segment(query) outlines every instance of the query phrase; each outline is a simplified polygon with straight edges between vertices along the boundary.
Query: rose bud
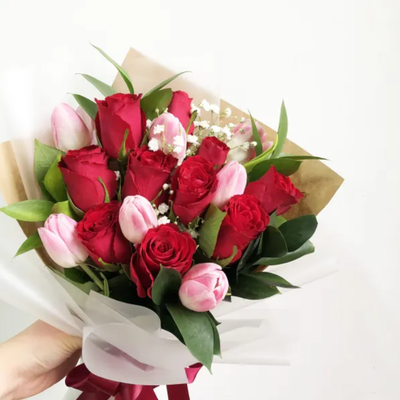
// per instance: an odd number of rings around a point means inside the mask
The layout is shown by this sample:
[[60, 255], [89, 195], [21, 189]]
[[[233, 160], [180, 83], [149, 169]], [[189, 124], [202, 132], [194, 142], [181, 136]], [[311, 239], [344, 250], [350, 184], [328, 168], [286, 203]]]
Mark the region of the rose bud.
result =
[[154, 151], [161, 150], [166, 154], [172, 154], [177, 159], [179, 164], [182, 162], [186, 155], [187, 139], [185, 130], [179, 120], [173, 115], [169, 113], [164, 113], [155, 119], [154, 118], [149, 134], [149, 148]]
[[117, 200], [111, 202], [98, 205], [89, 210], [78, 224], [78, 237], [81, 241], [88, 251], [90, 256], [99, 267], [103, 267], [99, 259], [106, 263], [115, 264], [128, 264], [131, 254], [131, 248], [129, 243], [122, 233], [119, 223], [119, 213], [121, 205]]
[[105, 192], [103, 187], [98, 178], [102, 179], [108, 191], [111, 200], [116, 197], [117, 181], [115, 173], [108, 168], [108, 157], [102, 148], [93, 145], [77, 150], [69, 151], [62, 158], [59, 164], [59, 168], [61, 172], [69, 194], [75, 206], [86, 213], [92, 206], [103, 203], [105, 198]]
[[217, 167], [217, 171], [221, 169], [225, 162], [230, 149], [225, 143], [215, 137], [206, 137], [201, 143], [199, 150], [197, 154], [208, 160], [215, 167]]
[[89, 254], [83, 245], [79, 240], [77, 234], [77, 222], [66, 215], [62, 214], [52, 214], [47, 219], [43, 227], [39, 228], [38, 232], [45, 248], [48, 254], [54, 262], [64, 268], [69, 268], [74, 267], [84, 262], [88, 258]]
[[136, 284], [138, 296], [142, 298], [147, 296], [151, 298], [151, 292], [154, 282], [160, 270], [160, 264], [165, 268], [171, 268], [176, 270], [182, 275], [188, 271], [192, 265], [197, 246], [190, 234], [186, 232], [180, 232], [178, 227], [174, 224], [166, 224], [149, 230], [141, 242], [136, 247], [136, 252], [132, 255], [130, 273], [132, 281]]
[[[247, 120], [236, 125], [232, 130], [232, 138], [227, 144], [231, 149], [227, 157], [228, 161], [234, 160], [241, 163], [245, 163], [252, 159], [256, 156], [256, 152], [254, 148], [251, 144], [254, 140], [251, 121]], [[263, 152], [267, 150], [272, 146], [272, 142], [267, 140], [267, 136], [261, 125], [257, 121], [256, 124], [257, 128], [262, 144]]]
[[224, 273], [219, 265], [212, 263], [204, 263], [202, 264], [197, 264], [184, 275], [179, 292], [179, 296], [182, 303], [186, 308], [196, 312], [205, 312], [214, 309], [225, 297], [228, 291], [229, 283], [226, 274]]
[[84, 122], [76, 112], [69, 105], [62, 103], [53, 110], [51, 118], [53, 136], [55, 147], [63, 151], [73, 150], [81, 148], [90, 144], [92, 137]]
[[141, 95], [124, 94], [118, 93], [101, 100], [96, 100], [98, 107], [98, 112], [96, 118], [96, 126], [97, 134], [101, 142], [103, 147], [108, 155], [117, 159], [119, 154], [126, 130], [130, 131], [125, 144], [127, 150], [138, 148], [141, 144], [144, 134], [146, 126], [146, 118], [144, 113], [140, 108]]
[[271, 166], [267, 172], [257, 181], [249, 183], [245, 191], [246, 194], [252, 195], [260, 201], [265, 211], [269, 214], [273, 213], [276, 209], [277, 215], [281, 215], [290, 209], [291, 205], [297, 204], [304, 195], [294, 186], [289, 177], [288, 177], [277, 172], [275, 167]]
[[[175, 91], [172, 98], [171, 102], [168, 107], [168, 112], [172, 114], [178, 118], [184, 129], [186, 131], [188, 125], [191, 117], [191, 104], [193, 99], [189, 97], [187, 93], [183, 91]], [[194, 125], [193, 122], [188, 132], [190, 134], [192, 134], [194, 130]]]
[[140, 243], [147, 232], [150, 229], [158, 226], [157, 217], [154, 209], [150, 202], [142, 196], [137, 195], [135, 196], [129, 196], [124, 199], [119, 215], [119, 221], [122, 232], [127, 240], [135, 244]]
[[247, 181], [247, 174], [246, 170], [244, 166], [235, 161], [230, 161], [218, 172], [217, 177], [218, 182], [216, 191], [212, 201], [212, 203], [219, 207], [222, 210], [228, 202], [232, 197], [236, 195], [240, 195], [244, 193]]
[[261, 203], [253, 196], [245, 194], [232, 197], [224, 210], [227, 213], [221, 225], [214, 252], [213, 258], [224, 259], [228, 258], [232, 255], [235, 245], [238, 252], [231, 262], [232, 263], [241, 258], [243, 252], [251, 241], [258, 237], [267, 227], [269, 223], [270, 217], [263, 209]]
[[164, 183], [169, 183], [172, 170], [177, 166], [177, 159], [170, 154], [166, 155], [161, 150], [157, 151], [150, 151], [147, 146], [144, 146], [131, 152], [128, 159], [128, 165], [123, 187], [122, 194], [124, 198], [128, 196], [141, 195], [151, 202], [155, 199], [163, 188]]
[[211, 202], [214, 196], [217, 186], [217, 179], [215, 170], [210, 162], [200, 156], [194, 156], [185, 160], [181, 166], [177, 168], [172, 179], [172, 192], [173, 210], [175, 215], [179, 217], [181, 222], [186, 225], [201, 214]]
[[80, 117], [86, 126], [91, 136], [91, 140], [90, 144], [98, 145], [97, 144], [97, 139], [95, 133], [95, 129], [96, 129], [94, 120], [85, 112], [82, 107], [78, 106], [76, 109], [76, 112]]

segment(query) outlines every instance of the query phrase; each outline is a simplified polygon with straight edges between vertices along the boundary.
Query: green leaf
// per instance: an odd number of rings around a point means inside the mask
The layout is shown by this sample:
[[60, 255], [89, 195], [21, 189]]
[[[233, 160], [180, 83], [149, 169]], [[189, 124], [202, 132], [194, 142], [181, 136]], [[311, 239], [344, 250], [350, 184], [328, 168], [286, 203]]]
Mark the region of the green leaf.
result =
[[82, 76], [100, 91], [105, 97], [110, 96], [117, 93], [115, 89], [92, 76], [87, 74], [79, 74]]
[[14, 257], [16, 257], [29, 251], [43, 246], [43, 244], [40, 237], [38, 231], [27, 238], [24, 242], [20, 247]]
[[221, 351], [220, 338], [219, 333], [217, 327], [218, 323], [210, 312], [207, 312], [206, 314], [209, 320], [213, 330], [213, 341], [214, 343], [213, 354], [221, 357]]
[[[146, 113], [146, 118], [152, 120], [158, 116], [158, 115], [162, 114], [169, 105], [172, 99], [173, 93], [171, 89], [164, 89], [153, 93], [146, 97], [141, 99], [141, 109]], [[155, 111], [158, 110], [158, 113]]]
[[261, 275], [261, 277], [265, 283], [270, 285], [273, 286], [287, 288], [300, 288], [297, 286], [295, 286], [290, 283], [283, 278], [275, 274], [267, 272], [262, 272], [257, 274], [257, 275]]
[[316, 230], [318, 223], [315, 215], [305, 215], [300, 217], [290, 220], [281, 225], [279, 229], [283, 236], [287, 244], [289, 252], [293, 252], [299, 248], [312, 237]]
[[126, 129], [119, 153], [118, 160], [119, 162], [125, 161], [127, 155], [126, 146], [126, 141], [129, 135], [129, 129]]
[[199, 243], [200, 247], [205, 253], [208, 257], [212, 257], [216, 244], [219, 232], [222, 222], [226, 215], [226, 212], [222, 212], [217, 206], [211, 203], [204, 218], [204, 222], [199, 232]]
[[43, 182], [47, 172], [59, 154], [60, 150], [46, 145], [35, 139], [34, 164], [34, 172], [37, 180], [41, 189], [43, 195], [46, 200], [54, 200], [50, 194], [45, 187], [44, 182]]
[[255, 239], [251, 242], [250, 243], [240, 259], [238, 266], [238, 271], [239, 271], [245, 267], [248, 261], [258, 247], [261, 237], [260, 235], [259, 237]]
[[282, 102], [281, 109], [279, 125], [277, 134], [278, 138], [278, 141], [275, 149], [273, 153], [272, 154], [272, 158], [274, 158], [278, 157], [282, 150], [286, 140], [288, 129], [288, 121], [287, 114], [284, 102]]
[[195, 312], [187, 309], [180, 304], [176, 303], [177, 304], [167, 304], [167, 307], [183, 338], [188, 349], [196, 359], [204, 365], [207, 369], [211, 371], [214, 349], [214, 331], [209, 318], [206, 313]]
[[[101, 259], [103, 258], [99, 258], [98, 261], [102, 266], [102, 270], [103, 269], [106, 271], [112, 272], [116, 272], [120, 270], [121, 268], [117, 265], [109, 263], [106, 262]], [[97, 267], [98, 269], [97, 265], [93, 266], [96, 268]]]
[[88, 275], [84, 272], [78, 268], [74, 267], [76, 268], [68, 268], [64, 269], [64, 271], [65, 277], [74, 282], [81, 284], [91, 281]]
[[262, 145], [262, 142], [260, 136], [255, 122], [249, 110], [250, 119], [251, 119], [253, 138], [254, 140], [257, 144], [255, 148], [257, 157], [263, 153]]
[[179, 73], [167, 79], [162, 82], [146, 93], [143, 97], [144, 98], [148, 96], [154, 92], [158, 91], [167, 85], [181, 75], [185, 73], [192, 72], [190, 71], [185, 71], [180, 73]]
[[45, 200], [28, 200], [20, 202], [0, 208], [0, 211], [9, 216], [13, 218], [21, 221], [32, 222], [44, 222], [48, 218], [51, 213], [52, 208], [54, 204], [53, 202]]
[[106, 59], [114, 65], [122, 77], [126, 84], [131, 94], [134, 94], [134, 90], [132, 82], [130, 77], [126, 70], [117, 63], [106, 54], [103, 50], [98, 47], [94, 45], [92, 45], [95, 49], [99, 51]]
[[280, 230], [272, 226], [268, 226], [265, 232], [263, 232], [261, 242], [260, 244], [261, 248], [261, 252], [260, 257], [281, 257], [288, 253], [288, 248], [286, 243], [284, 237], [280, 231]]
[[272, 226], [277, 228], [285, 222], [286, 222], [286, 219], [282, 216], [277, 216], [275, 211], [274, 213], [270, 215], [270, 219], [269, 226]]
[[188, 134], [191, 126], [193, 122], [194, 122], [197, 117], [197, 111], [194, 111], [191, 115], [191, 117], [189, 121], [185, 131], [186, 131], [186, 134]]
[[103, 291], [103, 295], [107, 297], [110, 297], [110, 290], [108, 281], [104, 274], [101, 272], [100, 271], [100, 275], [103, 280], [104, 289]]
[[246, 299], [255, 300], [264, 299], [280, 293], [276, 287], [271, 285], [264, 280], [266, 279], [262, 277], [263, 273], [253, 273], [249, 274], [239, 274], [239, 279], [237, 285], [232, 287], [232, 295], [238, 297]]
[[72, 95], [77, 102], [88, 115], [94, 120], [96, 117], [98, 110], [97, 104], [89, 99], [83, 96], [76, 94], [72, 94]]
[[110, 198], [109, 195], [108, 190], [102, 178], [100, 176], [98, 179], [99, 181], [103, 187], [105, 194], [105, 196], [104, 203], [108, 203], [110, 202]]
[[255, 265], [264, 265], [268, 266], [273, 265], [277, 265], [290, 262], [302, 257], [305, 255], [313, 253], [315, 249], [314, 245], [308, 240], [305, 244], [298, 249], [292, 252], [288, 252], [287, 254], [281, 257], [264, 257], [259, 259], [252, 264]]
[[[54, 274], [55, 274], [59, 276], [75, 286], [81, 290], [85, 293], [88, 294], [92, 291], [99, 292], [99, 289], [96, 284], [95, 284], [91, 281], [89, 281], [83, 284], [74, 281], [65, 276], [63, 273], [55, 269], [51, 268], [50, 268]], [[68, 269], [63, 270], [66, 271], [70, 269]]]
[[61, 213], [66, 215], [73, 219], [77, 220], [77, 216], [74, 212], [68, 200], [65, 201], [56, 203], [53, 207], [51, 211], [52, 214], [59, 214]]
[[223, 268], [227, 266], [231, 263], [233, 259], [237, 254], [238, 250], [236, 246], [233, 247], [232, 255], [226, 259], [216, 260], [216, 263], [220, 265]]
[[76, 206], [73, 202], [67, 190], [67, 195], [68, 201], [72, 209], [79, 219], [82, 219], [85, 214], [85, 213]]
[[57, 202], [61, 202], [67, 199], [67, 195], [64, 180], [61, 172], [59, 168], [58, 169], [58, 164], [61, 160], [62, 155], [60, 151], [58, 155], [54, 160], [52, 164], [48, 170], [44, 178], [43, 182], [46, 189]]
[[182, 279], [181, 275], [175, 269], [169, 268], [165, 268], [161, 266], [160, 271], [155, 280], [152, 290], [152, 299], [155, 304], [158, 305], [164, 304], [169, 301], [178, 294], [179, 289], [181, 285]]

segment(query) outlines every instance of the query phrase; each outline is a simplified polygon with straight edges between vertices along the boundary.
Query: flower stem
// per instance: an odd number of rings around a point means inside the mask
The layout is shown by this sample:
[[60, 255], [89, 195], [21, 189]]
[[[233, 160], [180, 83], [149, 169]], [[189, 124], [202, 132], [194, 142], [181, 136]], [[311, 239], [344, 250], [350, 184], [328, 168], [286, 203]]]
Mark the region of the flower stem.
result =
[[80, 264], [80, 266], [83, 270], [93, 281], [100, 289], [102, 291], [104, 291], [104, 287], [103, 283], [99, 278], [92, 270], [88, 265], [84, 264]]

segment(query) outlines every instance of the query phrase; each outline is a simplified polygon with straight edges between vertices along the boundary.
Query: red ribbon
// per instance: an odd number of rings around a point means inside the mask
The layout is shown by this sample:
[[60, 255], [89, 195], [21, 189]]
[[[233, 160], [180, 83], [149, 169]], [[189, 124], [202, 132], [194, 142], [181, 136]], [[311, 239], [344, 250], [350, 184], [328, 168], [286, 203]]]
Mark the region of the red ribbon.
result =
[[[111, 397], [115, 397], [116, 400], [158, 400], [154, 390], [158, 386], [153, 386], [135, 385], [116, 382], [99, 377], [93, 374], [86, 368], [85, 364], [81, 364], [73, 369], [66, 378], [66, 386], [79, 390], [83, 392], [77, 400], [107, 400]], [[168, 385], [167, 388], [169, 400], [190, 400], [188, 388], [188, 384], [179, 384], [177, 385]], [[188, 382], [193, 383], [202, 366], [201, 364], [197, 364], [185, 369], [188, 378]]]

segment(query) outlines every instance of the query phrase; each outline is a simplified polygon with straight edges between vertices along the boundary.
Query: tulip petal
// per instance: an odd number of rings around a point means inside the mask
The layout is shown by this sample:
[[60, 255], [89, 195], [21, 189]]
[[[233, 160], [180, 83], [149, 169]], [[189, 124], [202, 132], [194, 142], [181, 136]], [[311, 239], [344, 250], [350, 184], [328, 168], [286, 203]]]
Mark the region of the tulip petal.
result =
[[196, 281], [187, 281], [182, 284], [179, 292], [179, 296], [183, 305], [187, 308], [194, 311], [199, 312], [205, 312], [213, 309], [217, 304], [213, 291], [210, 291], [207, 287]]

